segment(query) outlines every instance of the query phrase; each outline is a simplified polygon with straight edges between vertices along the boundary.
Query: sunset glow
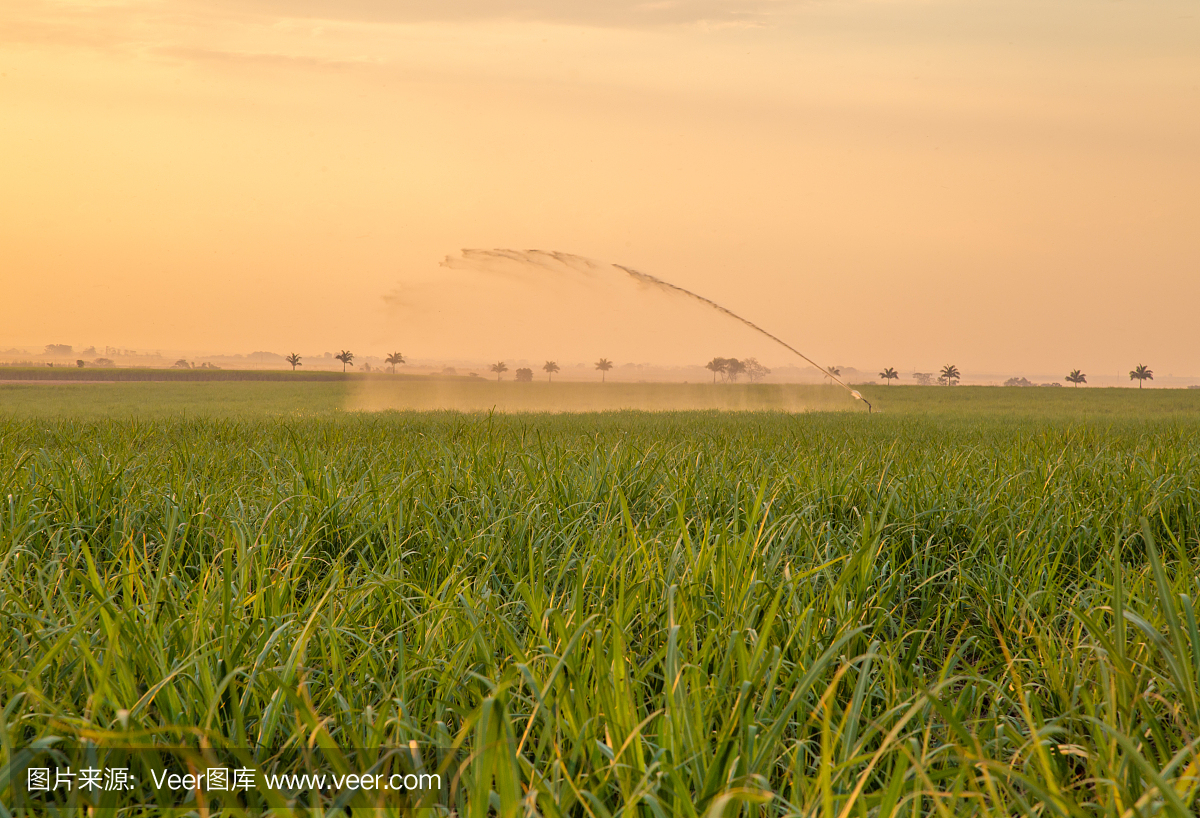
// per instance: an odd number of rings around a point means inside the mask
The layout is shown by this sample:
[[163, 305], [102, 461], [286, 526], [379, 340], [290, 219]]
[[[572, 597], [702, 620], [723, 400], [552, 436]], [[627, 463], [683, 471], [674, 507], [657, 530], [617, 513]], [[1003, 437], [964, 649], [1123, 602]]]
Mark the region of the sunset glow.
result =
[[[969, 371], [1122, 371], [1143, 358], [1163, 373], [1200, 374], [1194, 307], [1200, 298], [1200, 25], [1193, 2], [736, 2], [565, 4], [327, 2], [54, 2], [11, 0], [0, 9], [0, 348], [58, 343], [208, 351], [360, 349], [382, 354], [394, 347], [425, 359], [518, 356], [698, 364], [724, 349], [778, 363], [784, 356], [720, 317], [614, 293], [491, 288], [445, 275], [438, 262], [465, 247], [517, 247], [564, 251], [641, 269], [706, 294], [829, 362], [928, 369], [952, 359]], [[400, 308], [385, 297], [403, 290], [418, 300]]]

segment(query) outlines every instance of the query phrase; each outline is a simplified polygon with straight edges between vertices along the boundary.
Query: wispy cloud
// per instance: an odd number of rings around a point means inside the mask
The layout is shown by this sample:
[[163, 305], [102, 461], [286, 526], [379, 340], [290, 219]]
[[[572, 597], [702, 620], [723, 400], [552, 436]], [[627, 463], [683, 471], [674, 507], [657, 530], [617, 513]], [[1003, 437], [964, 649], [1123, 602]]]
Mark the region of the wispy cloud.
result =
[[226, 50], [191, 47], [166, 46], [151, 49], [152, 53], [169, 58], [175, 58], [190, 62], [237, 65], [275, 66], [286, 68], [303, 68], [326, 69], [351, 68], [380, 65], [383, 60], [368, 57], [348, 58], [337, 58], [265, 52]]
[[407, 23], [443, 21], [461, 21], [508, 20], [575, 25], [633, 28], [688, 25], [725, 26], [761, 24], [813, 4], [813, 0], [628, 0], [598, 2], [591, 0], [410, 0], [398, 3], [391, 0], [235, 0], [222, 0], [229, 8], [281, 17], [308, 17], [321, 19]]

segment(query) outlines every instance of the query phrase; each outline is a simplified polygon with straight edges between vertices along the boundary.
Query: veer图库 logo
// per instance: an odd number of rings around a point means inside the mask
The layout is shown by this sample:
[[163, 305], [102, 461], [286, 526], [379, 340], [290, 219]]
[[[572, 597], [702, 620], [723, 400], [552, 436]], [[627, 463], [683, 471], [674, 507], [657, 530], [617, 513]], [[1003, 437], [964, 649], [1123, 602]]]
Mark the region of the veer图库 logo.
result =
[[149, 807], [194, 809], [227, 808], [258, 810], [321, 806], [332, 809], [348, 807], [411, 809], [452, 804], [459, 768], [457, 756], [452, 750], [413, 743], [409, 747], [363, 749], [256, 751], [245, 749], [64, 747], [28, 749], [16, 752], [6, 771], [17, 807], [36, 809], [85, 809], [113, 814], [123, 810]]

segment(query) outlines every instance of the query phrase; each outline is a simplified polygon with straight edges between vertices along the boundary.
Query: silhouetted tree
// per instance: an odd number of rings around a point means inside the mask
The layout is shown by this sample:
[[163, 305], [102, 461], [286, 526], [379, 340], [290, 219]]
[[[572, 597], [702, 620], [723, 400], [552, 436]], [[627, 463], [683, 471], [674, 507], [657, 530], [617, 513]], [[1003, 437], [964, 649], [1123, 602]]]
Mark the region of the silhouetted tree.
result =
[[490, 366], [489, 370], [497, 374], [497, 380], [500, 381], [502, 373], [508, 371], [506, 364], [502, 361], [500, 361]]
[[955, 385], [960, 379], [960, 373], [955, 365], [945, 365], [940, 373], [940, 379], [944, 380], [947, 385]]
[[602, 382], [604, 382], [606, 373], [613, 367], [613, 363], [605, 358], [601, 358], [595, 365], [596, 369], [602, 372]]
[[384, 359], [387, 364], [391, 365], [392, 370], [392, 374], [395, 374], [395, 369], [396, 365], [406, 363], [404, 355], [398, 352], [394, 352]]
[[1081, 383], [1087, 383], [1086, 376], [1080, 369], [1074, 369], [1066, 376], [1065, 380], [1072, 383], [1077, 387]]
[[832, 366], [826, 368], [825, 377], [832, 383], [835, 377], [840, 376], [840, 368]]
[[285, 361], [291, 365], [293, 372], [297, 366], [302, 365], [301, 356], [295, 353], [292, 353], [285, 357]]
[[890, 387], [890, 379], [898, 379], [900, 376], [894, 368], [890, 367], [879, 373], [879, 377], [885, 380]]
[[343, 371], [345, 372], [347, 366], [353, 362], [354, 358], [354, 354], [347, 350], [342, 350], [338, 355], [334, 356], [335, 359], [343, 363]]
[[731, 358], [726, 361], [725, 375], [730, 382], [736, 382], [738, 375], [745, 371], [745, 364], [741, 361], [735, 358]]
[[172, 368], [189, 369], [192, 367], [186, 359], [179, 359], [174, 363]]
[[746, 374], [748, 378], [752, 383], [760, 380], [771, 372], [771, 370], [758, 362], [755, 358], [748, 358], [742, 362]]
[[1143, 364], [1139, 364], [1135, 369], [1130, 371], [1129, 375], [1131, 380], [1138, 380], [1140, 390], [1145, 380], [1153, 380], [1153, 371]]
[[515, 372], [515, 377], [518, 382], [531, 382], [533, 379], [533, 372], [531, 368], [518, 368]]
[[726, 367], [728, 363], [728, 359], [719, 357], [715, 357], [705, 365], [706, 368], [713, 372], [713, 382], [715, 385], [716, 379], [718, 374], [722, 374], [726, 371]]
[[542, 368], [546, 372], [548, 373], [548, 382], [552, 381], [552, 375], [560, 370], [560, 368], [555, 361], [546, 361]]

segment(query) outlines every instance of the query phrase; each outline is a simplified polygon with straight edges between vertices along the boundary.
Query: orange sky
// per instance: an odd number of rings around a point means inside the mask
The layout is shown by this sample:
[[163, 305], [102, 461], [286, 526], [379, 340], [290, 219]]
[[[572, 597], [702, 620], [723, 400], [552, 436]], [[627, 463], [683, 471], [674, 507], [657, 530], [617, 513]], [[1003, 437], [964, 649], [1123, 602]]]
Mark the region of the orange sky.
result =
[[413, 358], [540, 358], [701, 363], [714, 355], [756, 356], [771, 365], [789, 360], [732, 323], [653, 293], [471, 278], [437, 265], [463, 247], [542, 248], [633, 266], [703, 293], [756, 321], [819, 360], [851, 366], [931, 369], [953, 360], [965, 372], [1118, 372], [1144, 361], [1160, 373], [1200, 375], [1200, 10], [1190, 2], [717, 1], [640, 3], [315, 0], [53, 2], [5, 0], [0, 12], [0, 348], [58, 343], [204, 351], [403, 351]]

